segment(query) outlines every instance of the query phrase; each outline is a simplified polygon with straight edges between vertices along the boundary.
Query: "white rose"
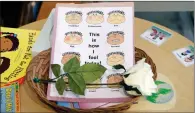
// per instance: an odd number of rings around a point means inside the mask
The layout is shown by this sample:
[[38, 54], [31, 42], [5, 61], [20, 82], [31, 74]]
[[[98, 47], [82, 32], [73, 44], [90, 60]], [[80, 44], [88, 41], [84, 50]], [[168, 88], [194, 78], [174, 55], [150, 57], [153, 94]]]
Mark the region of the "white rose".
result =
[[[145, 58], [137, 62], [137, 64], [135, 65], [126, 72], [125, 74], [129, 74], [129, 76], [127, 77], [123, 77], [124, 79], [125, 84], [128, 86], [132, 86], [137, 88], [141, 93], [143, 95], [149, 96], [153, 94], [151, 93], [156, 93], [157, 91], [157, 87], [152, 77], [153, 77], [153, 73], [150, 65], [146, 63], [145, 62]], [[133, 91], [127, 91], [127, 93], [131, 93]], [[134, 93], [130, 95], [135, 95]]]

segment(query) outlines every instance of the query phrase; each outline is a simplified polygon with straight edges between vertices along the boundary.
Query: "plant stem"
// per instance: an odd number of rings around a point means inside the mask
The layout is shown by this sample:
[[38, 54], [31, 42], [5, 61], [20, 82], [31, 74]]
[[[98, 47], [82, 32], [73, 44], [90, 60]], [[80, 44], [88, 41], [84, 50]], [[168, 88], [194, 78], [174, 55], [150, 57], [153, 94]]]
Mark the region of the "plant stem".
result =
[[[86, 85], [120, 85], [120, 81], [119, 83], [113, 83], [105, 84], [91, 83], [86, 83]], [[57, 81], [51, 80], [53, 79], [47, 80], [40, 79], [40, 82], [43, 83], [55, 83]], [[66, 82], [64, 83], [68, 84], [70, 83]]]
[[[55, 80], [63, 76], [65, 76], [69, 73], [64, 73], [66, 74], [63, 74], [58, 77], [52, 79], [46, 80], [42, 79], [38, 79], [40, 80], [40, 83], [56, 83], [56, 81]], [[94, 83], [86, 83], [86, 85], [121, 85], [121, 82], [117, 82], [119, 83], [113, 83], [105, 84], [107, 83], [102, 84]], [[68, 84], [70, 83], [66, 82], [64, 83]]]
[[50, 80], [52, 81], [57, 79], [63, 76], [65, 76], [69, 73], [64, 73], [66, 74], [62, 74], [58, 77], [51, 79]]

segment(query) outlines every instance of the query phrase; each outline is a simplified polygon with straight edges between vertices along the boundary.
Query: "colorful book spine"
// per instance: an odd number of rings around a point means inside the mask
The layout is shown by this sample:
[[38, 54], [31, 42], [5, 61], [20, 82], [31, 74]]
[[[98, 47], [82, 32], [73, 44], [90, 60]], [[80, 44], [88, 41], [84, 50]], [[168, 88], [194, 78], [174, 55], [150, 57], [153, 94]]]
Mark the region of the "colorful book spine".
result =
[[20, 112], [20, 103], [19, 88], [19, 83], [15, 82], [17, 83], [14, 83], [10, 85], [2, 87], [1, 88], [1, 110], [0, 110], [2, 113], [5, 112]]

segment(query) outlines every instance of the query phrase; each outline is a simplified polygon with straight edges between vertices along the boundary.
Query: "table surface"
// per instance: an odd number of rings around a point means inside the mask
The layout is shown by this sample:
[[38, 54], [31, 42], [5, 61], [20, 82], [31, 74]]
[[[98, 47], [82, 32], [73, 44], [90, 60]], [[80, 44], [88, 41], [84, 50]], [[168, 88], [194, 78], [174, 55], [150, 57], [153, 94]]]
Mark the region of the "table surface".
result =
[[[194, 110], [194, 65], [193, 65], [189, 67], [184, 67], [175, 57], [172, 53], [172, 51], [190, 45], [194, 45], [193, 42], [189, 41], [188, 39], [177, 33], [167, 28], [157, 24], [141, 19], [135, 18], [134, 34], [135, 42], [135, 46], [143, 50], [152, 58], [155, 63], [157, 67], [157, 72], [166, 75], [166, 76], [172, 83], [176, 92], [176, 101], [175, 106], [171, 109], [165, 111], [172, 112], [178, 112], [176, 111], [185, 112], [193, 112]], [[37, 98], [36, 95], [25, 82], [20, 88], [21, 106], [21, 112], [54, 112], [51, 108], [46, 105]], [[140, 38], [140, 34], [141, 34], [147, 29], [153, 25], [155, 25], [160, 27], [172, 33], [172, 38], [168, 39], [168, 41], [163, 44], [159, 47], [155, 45], [150, 43], [144, 39]], [[26, 29], [41, 30], [46, 20], [44, 19], [21, 27], [21, 28]], [[147, 106], [148, 105], [144, 105], [144, 103], [139, 103], [141, 104], [133, 105], [131, 109], [128, 110], [132, 110], [136, 111], [141, 109]], [[155, 106], [151, 106], [149, 107], [153, 107]]]

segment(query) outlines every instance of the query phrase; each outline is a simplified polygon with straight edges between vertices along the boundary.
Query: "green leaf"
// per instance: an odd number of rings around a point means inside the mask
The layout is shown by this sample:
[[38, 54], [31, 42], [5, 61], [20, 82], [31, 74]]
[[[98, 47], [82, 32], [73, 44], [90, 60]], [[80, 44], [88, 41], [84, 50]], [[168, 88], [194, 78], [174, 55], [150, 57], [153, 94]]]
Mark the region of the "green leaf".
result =
[[58, 64], [51, 64], [51, 68], [53, 73], [55, 76], [55, 77], [59, 77], [60, 75], [60, 70], [61, 66]]
[[165, 84], [165, 82], [159, 81], [155, 81], [156, 86], [157, 85], [161, 84]]
[[101, 78], [101, 77], [104, 73], [106, 70], [106, 68], [101, 65], [97, 64], [89, 63], [90, 64], [85, 64], [78, 69], [76, 73], [80, 75], [82, 75], [82, 76], [86, 83], [91, 83], [100, 78]]
[[64, 64], [63, 68], [64, 72], [71, 73], [72, 72], [76, 72], [76, 70], [80, 67], [80, 63], [78, 59], [75, 57], [71, 58], [66, 64]]
[[126, 70], [124, 66], [120, 64], [116, 65], [114, 65], [113, 68], [116, 69], [124, 69], [126, 73]]
[[158, 89], [159, 94], [164, 94], [164, 95], [169, 93], [170, 91], [171, 93], [171, 89], [159, 88], [161, 89]]
[[81, 75], [74, 73], [70, 73], [67, 75], [68, 77], [69, 86], [73, 93], [74, 92], [75, 94], [84, 95], [85, 89], [86, 89], [86, 85], [84, 80]]
[[63, 95], [63, 93], [66, 87], [66, 84], [62, 76], [61, 78], [60, 78], [57, 80], [55, 85], [57, 90], [60, 95]]
[[156, 93], [152, 93], [152, 95], [151, 96], [147, 96], [146, 99], [151, 102], [154, 103], [156, 103], [156, 98], [157, 100], [158, 94]]

